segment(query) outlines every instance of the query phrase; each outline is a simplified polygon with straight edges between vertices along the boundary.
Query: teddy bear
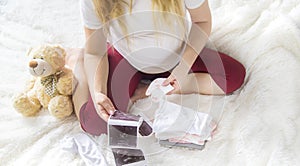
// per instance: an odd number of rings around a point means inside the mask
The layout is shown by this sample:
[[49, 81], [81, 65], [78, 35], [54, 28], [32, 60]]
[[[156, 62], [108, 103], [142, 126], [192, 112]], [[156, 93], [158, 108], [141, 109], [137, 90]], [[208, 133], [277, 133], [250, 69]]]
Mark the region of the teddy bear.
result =
[[73, 110], [73, 106], [71, 98], [73, 88], [73, 75], [72, 70], [66, 67], [65, 62], [65, 58], [66, 54], [65, 49], [58, 45], [54, 45], [46, 44], [33, 48], [29, 49], [26, 54], [30, 60], [28, 64], [29, 71], [33, 78], [28, 82], [24, 91], [16, 95], [13, 100], [13, 106], [17, 111], [25, 116], [33, 116], [37, 114], [43, 107], [49, 110], [50, 114], [59, 119], [62, 119], [72, 114]]

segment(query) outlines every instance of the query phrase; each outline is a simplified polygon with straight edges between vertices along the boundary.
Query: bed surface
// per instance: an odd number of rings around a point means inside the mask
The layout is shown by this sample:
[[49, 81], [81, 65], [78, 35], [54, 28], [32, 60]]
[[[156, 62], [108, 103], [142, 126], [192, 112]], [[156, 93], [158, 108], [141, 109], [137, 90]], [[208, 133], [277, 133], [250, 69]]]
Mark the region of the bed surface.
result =
[[[268, 0], [262, 1], [256, 0], [246, 1], [224, 0], [209, 0], [213, 18], [213, 30], [209, 44], [237, 59], [245, 65], [247, 72], [245, 86], [230, 96], [222, 97], [198, 95], [186, 95], [181, 98], [176, 95], [168, 96], [171, 101], [178, 102], [184, 99], [184, 104], [195, 109], [204, 110], [209, 109], [213, 102], [221, 104], [223, 112], [216, 134], [212, 141], [208, 142], [203, 151], [180, 149], [161, 150], [148, 156], [149, 165], [190, 165], [291, 165], [300, 165], [300, 159], [300, 71], [300, 0], [285, 1], [275, 0]], [[78, 0], [71, 0], [67, 1], [57, 0], [48, 1], [36, 0], [19, 1], [15, 0], [0, 0], [0, 90], [0, 165], [85, 165], [80, 156], [61, 150], [60, 141], [66, 136], [70, 136], [81, 131], [79, 124], [74, 115], [62, 121], [57, 120], [44, 111], [37, 117], [26, 119], [12, 109], [11, 98], [14, 93], [21, 91], [25, 82], [29, 76], [25, 66], [26, 62], [25, 52], [29, 47], [43, 43], [57, 43], [67, 47], [83, 47], [84, 37], [79, 11]], [[99, 144], [108, 162], [113, 165], [112, 155], [106, 147], [106, 136], [94, 138]], [[135, 112], [143, 109], [149, 99], [144, 99], [136, 102], [132, 108]], [[143, 141], [154, 141], [150, 138]]]

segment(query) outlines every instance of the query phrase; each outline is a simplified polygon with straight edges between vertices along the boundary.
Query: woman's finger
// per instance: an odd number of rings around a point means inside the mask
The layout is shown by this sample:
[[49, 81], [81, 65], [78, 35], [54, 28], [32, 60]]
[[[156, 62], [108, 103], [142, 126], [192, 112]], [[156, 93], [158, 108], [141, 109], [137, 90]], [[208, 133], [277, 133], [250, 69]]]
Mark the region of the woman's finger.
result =
[[172, 85], [174, 89], [171, 91], [167, 93], [167, 95], [176, 94], [180, 92], [180, 87], [177, 81], [176, 80], [172, 83], [170, 84]]
[[103, 107], [101, 110], [100, 108], [100, 115], [99, 116], [104, 120], [107, 122], [109, 118], [109, 114], [107, 112]]
[[162, 84], [163, 86], [167, 86], [167, 85], [171, 84], [171, 81], [172, 83], [175, 79], [171, 74]]
[[97, 93], [96, 98], [97, 104], [103, 109], [108, 113], [106, 114], [113, 114], [115, 109], [110, 99], [105, 95], [101, 93]]
[[170, 84], [170, 82], [168, 78], [162, 83], [162, 86], [168, 86], [166, 85]]
[[104, 120], [107, 121], [109, 117], [109, 115], [106, 111], [101, 105], [97, 105], [96, 111], [99, 116]]
[[114, 114], [115, 109], [111, 101], [108, 97], [105, 97], [103, 102], [101, 104], [103, 108], [104, 106], [104, 108], [108, 114], [112, 115], [113, 114]]

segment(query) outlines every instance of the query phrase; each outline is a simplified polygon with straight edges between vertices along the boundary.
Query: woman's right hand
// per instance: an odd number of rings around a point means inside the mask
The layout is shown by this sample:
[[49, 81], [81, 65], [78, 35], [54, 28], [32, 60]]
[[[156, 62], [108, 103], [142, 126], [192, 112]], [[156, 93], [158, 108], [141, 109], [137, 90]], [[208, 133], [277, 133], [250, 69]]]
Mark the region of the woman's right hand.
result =
[[100, 92], [95, 92], [95, 100], [96, 106], [99, 108], [96, 108], [96, 110], [98, 114], [101, 118], [107, 122], [110, 115], [114, 114], [115, 110], [115, 108], [113, 104], [109, 98], [104, 94]]

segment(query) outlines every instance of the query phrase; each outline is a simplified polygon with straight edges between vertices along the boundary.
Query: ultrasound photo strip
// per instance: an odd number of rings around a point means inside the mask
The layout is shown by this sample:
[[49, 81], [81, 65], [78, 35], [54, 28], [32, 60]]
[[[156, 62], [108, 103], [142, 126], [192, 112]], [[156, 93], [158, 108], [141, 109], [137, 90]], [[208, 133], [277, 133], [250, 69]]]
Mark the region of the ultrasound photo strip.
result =
[[137, 148], [138, 142], [138, 135], [139, 127], [141, 122], [139, 120], [138, 122], [130, 121], [130, 122], [122, 120], [109, 120], [108, 129], [109, 141], [109, 145], [110, 147], [119, 148]]
[[116, 148], [112, 148], [113, 156], [114, 154], [115, 162], [116, 166], [143, 166], [147, 165], [146, 162], [144, 155], [142, 151], [143, 150], [137, 149], [132, 149]]

